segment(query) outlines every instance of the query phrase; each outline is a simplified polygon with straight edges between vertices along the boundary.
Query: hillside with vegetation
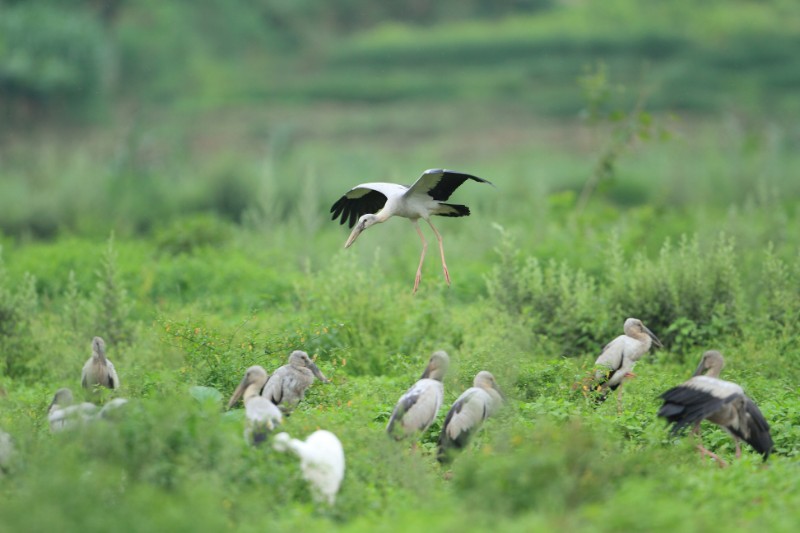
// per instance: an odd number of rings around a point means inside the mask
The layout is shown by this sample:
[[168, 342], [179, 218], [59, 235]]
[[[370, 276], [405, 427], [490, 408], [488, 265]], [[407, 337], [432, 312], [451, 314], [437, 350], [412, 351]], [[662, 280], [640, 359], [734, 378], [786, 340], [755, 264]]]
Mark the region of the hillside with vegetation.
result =
[[[794, 531], [799, 515], [800, 252], [798, 122], [800, 11], [792, 0], [675, 2], [521, 0], [414, 2], [404, 5], [343, 2], [120, 0], [0, 0], [0, 429], [9, 434], [15, 452], [0, 456], [0, 531], [307, 530], [465, 530], [554, 531]], [[341, 438], [347, 471], [335, 507], [316, 505], [294, 457], [245, 443], [243, 409], [223, 409], [247, 367], [258, 364], [273, 372], [296, 349], [308, 351], [331, 384], [315, 383], [281, 429], [300, 439], [321, 427]], [[495, 188], [467, 182], [450, 200], [470, 206], [471, 217], [439, 220], [453, 285], [445, 285], [432, 232], [419, 292], [410, 293], [421, 244], [409, 222], [394, 219], [366, 231], [351, 248], [342, 249], [349, 231], [330, 219], [330, 206], [353, 185], [374, 180], [410, 184], [427, 168], [451, 168], [489, 179]], [[692, 435], [674, 438], [657, 415], [660, 394], [687, 379], [706, 349], [720, 349], [727, 361], [722, 377], [742, 386], [770, 423], [775, 450], [766, 462], [746, 445], [739, 460], [726, 431], [704, 422], [702, 442], [731, 464], [725, 470], [698, 455]], [[452, 364], [444, 382], [444, 412], [482, 369], [492, 371], [508, 400], [449, 466], [436, 463], [436, 445], [446, 412], [412, 445], [389, 440], [384, 430], [397, 399], [418, 379], [432, 351], [448, 351]], [[114, 419], [55, 434], [48, 426], [47, 409], [60, 386], [81, 394], [80, 373], [97, 335], [103, 336], [123, 386], [112, 395], [130, 399]], [[582, 387], [600, 352], [630, 316], [640, 318], [665, 344], [640, 360], [618, 407], [614, 398], [598, 406]]]

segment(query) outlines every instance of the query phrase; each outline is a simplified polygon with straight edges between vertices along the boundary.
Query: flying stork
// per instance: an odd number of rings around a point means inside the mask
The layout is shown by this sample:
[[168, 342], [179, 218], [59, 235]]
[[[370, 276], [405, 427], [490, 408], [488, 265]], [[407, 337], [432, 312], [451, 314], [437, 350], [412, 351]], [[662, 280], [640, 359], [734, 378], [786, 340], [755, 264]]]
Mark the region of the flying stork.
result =
[[[700, 422], [705, 419], [724, 428], [735, 440], [735, 455], [737, 459], [741, 456], [740, 439], [746, 442], [767, 459], [773, 447], [768, 423], [759, 409], [738, 384], [718, 379], [725, 362], [720, 352], [712, 350], [705, 352], [698, 367], [691, 378], [682, 384], [667, 391], [659, 397], [665, 401], [658, 412], [658, 416], [665, 418], [672, 427], [671, 434], [676, 435], [688, 426], [694, 425], [694, 432], [699, 436]], [[705, 448], [701, 442], [697, 445], [702, 455], [707, 455], [717, 460], [720, 467], [728, 466], [726, 462]]]
[[[598, 403], [604, 402], [610, 392], [620, 387], [625, 377], [633, 377], [632, 371], [636, 363], [650, 348], [654, 344], [658, 347], [662, 347], [661, 341], [637, 318], [627, 318], [623, 327], [624, 334], [617, 337], [605, 346], [596, 361], [595, 382], [594, 386], [600, 393], [597, 399]], [[618, 394], [618, 410], [620, 399]]]
[[427, 242], [417, 222], [421, 217], [430, 225], [438, 241], [444, 275], [448, 285], [452, 281], [446, 264], [441, 235], [430, 220], [431, 215], [454, 217], [469, 216], [470, 209], [464, 205], [444, 203], [458, 187], [468, 180], [493, 185], [487, 180], [471, 175], [444, 169], [428, 169], [411, 186], [389, 183], [375, 182], [356, 185], [331, 206], [332, 221], [340, 217], [340, 224], [348, 223], [353, 229], [344, 246], [349, 248], [364, 230], [375, 224], [384, 222], [394, 215], [410, 219], [422, 241], [422, 250], [414, 284], [413, 293], [417, 290], [421, 277], [421, 271], [427, 247]]

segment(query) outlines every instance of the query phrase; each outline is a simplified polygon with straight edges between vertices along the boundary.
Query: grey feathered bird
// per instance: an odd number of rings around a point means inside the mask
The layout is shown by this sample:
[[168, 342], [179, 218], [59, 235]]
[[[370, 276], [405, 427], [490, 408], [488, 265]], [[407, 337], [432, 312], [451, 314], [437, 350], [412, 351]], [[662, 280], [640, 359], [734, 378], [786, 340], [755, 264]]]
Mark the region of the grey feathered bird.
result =
[[447, 414], [439, 438], [437, 460], [441, 463], [449, 462], [451, 458], [449, 452], [453, 449], [461, 449], [465, 447], [473, 434], [479, 430], [485, 420], [499, 409], [503, 402], [503, 397], [493, 375], [487, 371], [481, 371], [474, 378], [473, 387], [469, 388], [458, 397]]
[[[699, 365], [691, 378], [682, 384], [667, 391], [660, 396], [664, 403], [658, 411], [658, 416], [664, 418], [672, 425], [671, 434], [676, 435], [690, 425], [694, 425], [694, 431], [699, 435], [699, 425], [702, 420], [707, 420], [724, 428], [734, 438], [736, 459], [741, 456], [739, 440], [744, 440], [767, 459], [773, 447], [769, 425], [760, 410], [739, 385], [718, 378], [725, 363], [723, 357], [719, 351], [706, 351], [703, 356]], [[705, 448], [700, 441], [698, 448], [703, 455], [708, 455], [718, 460], [720, 466], [727, 466], [723, 460]]]
[[617, 337], [605, 346], [595, 363], [594, 388], [601, 393], [597, 398], [598, 402], [604, 401], [610, 392], [615, 390], [621, 386], [625, 377], [633, 376], [632, 371], [637, 361], [650, 349], [651, 345], [662, 346], [660, 340], [637, 318], [627, 318], [624, 324], [624, 334]]
[[92, 389], [96, 384], [113, 390], [119, 388], [120, 382], [116, 371], [113, 364], [105, 355], [105, 345], [104, 341], [101, 337], [95, 336], [92, 342], [92, 355], [86, 362], [82, 369], [81, 384], [84, 389]]
[[282, 420], [281, 411], [267, 398], [259, 395], [268, 379], [268, 374], [263, 367], [256, 365], [248, 368], [242, 380], [229, 400], [228, 409], [236, 404], [241, 397], [245, 406], [246, 425], [245, 430], [245, 439], [252, 444], [257, 445], [265, 441], [268, 436]]
[[330, 382], [322, 373], [306, 352], [297, 350], [290, 354], [288, 364], [280, 367], [269, 377], [262, 391], [261, 395], [269, 400], [279, 408], [284, 415], [288, 415], [304, 397], [305, 391], [313, 382], [315, 377], [324, 383]]
[[432, 355], [421, 377], [398, 401], [392, 413], [386, 429], [387, 433], [397, 440], [401, 439], [417, 432], [423, 432], [432, 424], [436, 417], [443, 401], [444, 391], [442, 381], [449, 365], [449, 357], [445, 351], [436, 351]]

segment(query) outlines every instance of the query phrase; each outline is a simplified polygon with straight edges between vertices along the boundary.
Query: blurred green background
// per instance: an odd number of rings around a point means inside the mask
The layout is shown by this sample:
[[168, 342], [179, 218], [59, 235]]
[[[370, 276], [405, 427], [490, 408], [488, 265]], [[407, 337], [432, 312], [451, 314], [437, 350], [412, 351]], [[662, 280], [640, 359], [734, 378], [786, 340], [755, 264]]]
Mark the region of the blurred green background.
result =
[[[18, 453], [0, 461], [0, 531], [215, 530], [350, 530], [669, 531], [794, 531], [800, 518], [800, 395], [800, 223], [800, 8], [795, 0], [457, 0], [390, 2], [294, 0], [0, 0], [0, 429], [10, 432]], [[314, 387], [283, 429], [299, 438], [321, 426], [340, 435], [349, 465], [337, 508], [315, 509], [292, 457], [244, 445], [240, 411], [222, 415], [220, 401], [195, 399], [192, 386], [213, 387], [226, 399], [251, 363], [276, 369], [293, 349], [307, 349], [334, 384]], [[688, 377], [704, 349], [718, 348], [728, 357], [724, 376], [741, 384], [771, 421], [776, 448], [766, 467], [749, 451], [727, 471], [700, 462], [689, 438], [671, 439], [656, 414], [660, 392]], [[368, 231], [348, 250], [341, 249], [348, 231], [329, 219], [329, 206], [353, 185], [373, 181], [412, 182], [424, 169], [444, 167], [488, 178], [497, 188], [467, 183], [452, 198], [472, 208], [469, 218], [438, 220], [454, 285], [446, 288], [435, 253], [429, 253], [418, 295], [410, 294], [421, 243], [407, 222], [395, 219]], [[433, 460], [441, 418], [421, 439], [417, 453], [388, 441], [382, 431], [396, 399], [417, 379], [432, 349], [447, 348], [455, 365], [444, 382], [448, 406], [482, 369], [493, 371], [510, 402], [448, 470]], [[57, 387], [77, 387], [93, 335], [104, 336], [132, 409], [117, 422], [52, 436], [44, 413]], [[611, 400], [598, 409], [575, 388], [628, 315], [641, 318], [667, 346], [640, 361], [620, 414]], [[707, 445], [732, 460], [733, 443], [724, 431], [703, 425]]]

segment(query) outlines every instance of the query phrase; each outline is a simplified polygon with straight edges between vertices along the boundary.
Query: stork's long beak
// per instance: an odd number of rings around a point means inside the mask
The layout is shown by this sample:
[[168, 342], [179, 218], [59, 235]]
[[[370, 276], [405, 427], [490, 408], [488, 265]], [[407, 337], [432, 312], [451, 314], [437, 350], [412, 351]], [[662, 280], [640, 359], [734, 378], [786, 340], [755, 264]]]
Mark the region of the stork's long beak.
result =
[[500, 396], [503, 401], [506, 402], [507, 398], [505, 394], [503, 392], [497, 385], [496, 383], [492, 385], [492, 387]]
[[656, 335], [650, 330], [646, 326], [642, 326], [645, 332], [650, 336], [653, 341], [653, 344], [658, 347], [663, 347], [663, 345]]
[[424, 379], [429, 378], [434, 366], [432, 362], [429, 362], [429, 363], [424, 370], [422, 374], [420, 379]]
[[359, 221], [354, 227], [343, 248], [349, 248], [355, 241], [360, 234], [364, 229], [364, 225]]
[[312, 372], [318, 379], [324, 383], [330, 383], [330, 379], [329, 381], [322, 373], [315, 363], [311, 362], [310, 361], [309, 367]]
[[695, 371], [692, 375], [692, 377], [698, 376], [703, 374], [703, 372], [707, 369], [705, 365], [705, 358], [703, 358]]
[[227, 407], [229, 409], [239, 401], [243, 394], [248, 384], [247, 376], [245, 376], [237, 387], [229, 401]]

